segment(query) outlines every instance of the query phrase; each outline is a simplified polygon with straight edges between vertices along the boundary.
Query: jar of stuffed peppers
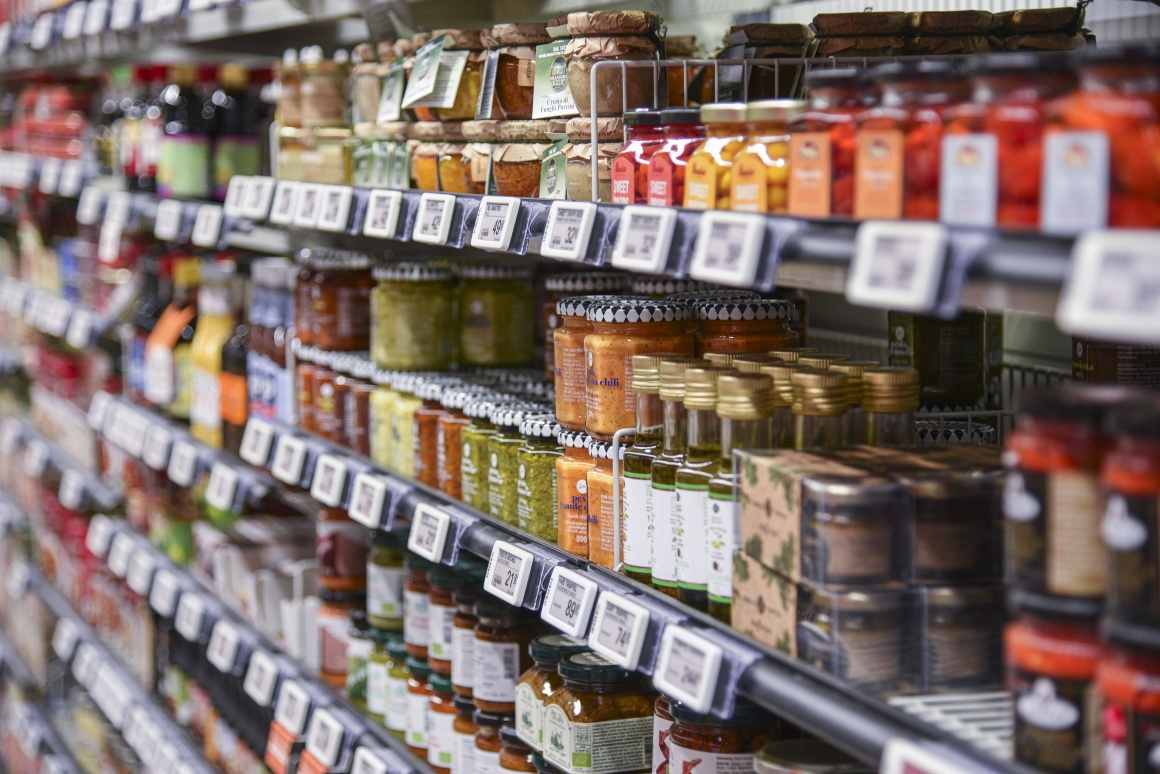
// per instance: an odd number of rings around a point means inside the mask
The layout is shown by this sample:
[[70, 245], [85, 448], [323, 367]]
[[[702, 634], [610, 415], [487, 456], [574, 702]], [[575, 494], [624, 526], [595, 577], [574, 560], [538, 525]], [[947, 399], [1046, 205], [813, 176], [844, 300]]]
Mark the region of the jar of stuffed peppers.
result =
[[797, 100], [767, 100], [748, 104], [746, 111], [746, 149], [735, 159], [731, 191], [732, 210], [763, 213], [786, 213], [788, 203], [789, 151], [788, 123], [807, 104]]
[[665, 134], [665, 144], [652, 158], [649, 165], [647, 203], [654, 206], [678, 206], [684, 202], [684, 188], [686, 171], [689, 159], [701, 144], [705, 136], [705, 128], [701, 121], [701, 112], [699, 108], [672, 108], [662, 111], [662, 122]]
[[732, 170], [736, 157], [745, 148], [744, 127], [746, 115], [746, 105], [739, 103], [717, 103], [705, 105], [701, 108], [701, 118], [706, 128], [706, 140], [699, 145], [688, 161], [683, 202], [684, 207], [692, 209], [731, 209]]
[[624, 114], [623, 125], [627, 134], [625, 145], [612, 162], [612, 204], [647, 204], [649, 163], [653, 157], [666, 143], [659, 110], [640, 109]]

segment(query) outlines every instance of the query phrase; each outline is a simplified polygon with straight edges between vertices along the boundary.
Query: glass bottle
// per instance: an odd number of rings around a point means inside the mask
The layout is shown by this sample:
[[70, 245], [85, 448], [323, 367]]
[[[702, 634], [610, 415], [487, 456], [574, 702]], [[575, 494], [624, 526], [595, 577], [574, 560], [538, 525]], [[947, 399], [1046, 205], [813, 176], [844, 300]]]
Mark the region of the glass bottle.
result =
[[772, 443], [774, 448], [783, 449], [794, 449], [794, 436], [793, 391], [792, 378], [798, 367], [796, 363], [779, 363], [761, 366], [759, 372], [771, 377], [773, 384], [774, 410]]
[[849, 360], [832, 363], [827, 370], [845, 374], [847, 378], [847, 401], [848, 409], [845, 422], [847, 444], [859, 444], [865, 442], [867, 435], [867, 418], [862, 406], [864, 395], [863, 375], [866, 371], [879, 368], [880, 364], [875, 361], [856, 361]]
[[218, 87], [211, 96], [207, 107], [212, 110], [214, 133], [213, 160], [213, 192], [215, 200], [224, 201], [230, 179], [235, 175], [252, 176], [262, 172], [262, 159], [259, 122], [260, 103], [247, 93], [247, 73], [243, 66], [233, 63], [222, 65], [218, 72]]
[[146, 341], [145, 352], [145, 399], [176, 418], [185, 420], [189, 418], [190, 396], [190, 346], [194, 333], [197, 316], [197, 290], [200, 283], [200, 261], [195, 258], [182, 258], [173, 263], [173, 300], [164, 310]]
[[665, 135], [665, 144], [652, 158], [649, 164], [647, 202], [654, 206], [678, 206], [684, 203], [685, 176], [689, 159], [705, 139], [705, 128], [701, 121], [701, 108], [685, 108], [669, 108], [661, 112]]
[[236, 455], [240, 452], [241, 442], [249, 415], [249, 394], [247, 364], [250, 328], [247, 323], [241, 322], [235, 328], [222, 350], [221, 397], [222, 446]]
[[210, 192], [210, 139], [202, 102], [195, 91], [196, 69], [190, 64], [173, 65], [169, 71], [170, 84], [161, 92], [161, 108], [163, 127], [157, 169], [157, 191], [163, 197], [209, 198]]
[[624, 114], [623, 123], [626, 133], [626, 141], [623, 148], [612, 163], [612, 204], [647, 204], [649, 164], [652, 158], [664, 145], [665, 140], [660, 111], [639, 109]]
[[847, 377], [841, 373], [798, 368], [792, 375], [794, 430], [794, 449], [832, 448], [845, 445], [845, 415], [847, 411]]
[[914, 443], [915, 415], [919, 407], [919, 372], [912, 368], [879, 368], [866, 371], [862, 376], [864, 394], [862, 407], [866, 417], [867, 431], [866, 442], [875, 446], [908, 445]]
[[706, 126], [706, 139], [689, 158], [683, 206], [690, 209], [731, 209], [730, 189], [731, 172], [735, 158], [745, 147], [743, 131], [746, 111], [745, 105], [740, 103], [718, 103], [701, 106], [701, 118]]
[[125, 375], [125, 389], [135, 400], [144, 400], [146, 384], [145, 351], [146, 343], [171, 299], [173, 286], [172, 279], [173, 255], [163, 255], [156, 258], [147, 256], [144, 260], [142, 290], [130, 321], [124, 341]]
[[805, 107], [806, 102], [795, 100], [765, 100], [748, 104], [746, 115], [746, 148], [735, 160], [731, 190], [732, 210], [737, 211], [782, 214], [788, 212], [789, 148], [788, 121]]
[[633, 441], [625, 452], [622, 470], [622, 512], [621, 516], [624, 572], [627, 576], [651, 586], [653, 523], [650, 479], [652, 463], [661, 451], [664, 437], [664, 407], [659, 395], [660, 380], [659, 365], [664, 355], [634, 355], [631, 388], [636, 394], [636, 430]]
[[221, 386], [222, 350], [233, 332], [235, 324], [231, 286], [234, 276], [233, 264], [219, 262], [202, 269], [203, 284], [199, 294], [199, 315], [195, 333], [191, 343], [192, 379], [190, 413], [190, 432], [195, 439], [215, 448], [222, 446]]

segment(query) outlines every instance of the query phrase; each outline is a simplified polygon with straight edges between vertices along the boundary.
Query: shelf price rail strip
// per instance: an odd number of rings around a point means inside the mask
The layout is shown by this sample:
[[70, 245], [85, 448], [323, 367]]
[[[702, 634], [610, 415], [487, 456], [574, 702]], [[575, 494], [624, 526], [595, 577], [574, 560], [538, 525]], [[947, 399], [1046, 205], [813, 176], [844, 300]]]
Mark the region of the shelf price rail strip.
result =
[[0, 452], [10, 455], [23, 449], [22, 468], [25, 475], [40, 479], [50, 467], [60, 474], [60, 483], [57, 495], [62, 505], [72, 510], [80, 510], [88, 506], [106, 510], [114, 508], [122, 499], [122, 493], [76, 463], [55, 444], [38, 433], [27, 423], [17, 417], [6, 417], [0, 423]]
[[13, 277], [2, 277], [0, 281], [0, 309], [11, 317], [20, 319], [43, 334], [62, 339], [74, 349], [84, 350], [94, 345], [97, 341], [115, 322], [136, 294], [139, 283], [135, 280], [118, 287], [111, 296], [109, 308], [103, 312], [98, 312], [70, 299], [43, 292]]
[[46, 774], [78, 774], [82, 771], [55, 731], [41, 702], [33, 699], [28, 695], [38, 693], [39, 689], [34, 676], [10, 641], [0, 631], [0, 659], [4, 672], [4, 679], [11, 679], [21, 688], [25, 695], [24, 701], [16, 707], [11, 730], [25, 755], [34, 760], [39, 760], [41, 769]]

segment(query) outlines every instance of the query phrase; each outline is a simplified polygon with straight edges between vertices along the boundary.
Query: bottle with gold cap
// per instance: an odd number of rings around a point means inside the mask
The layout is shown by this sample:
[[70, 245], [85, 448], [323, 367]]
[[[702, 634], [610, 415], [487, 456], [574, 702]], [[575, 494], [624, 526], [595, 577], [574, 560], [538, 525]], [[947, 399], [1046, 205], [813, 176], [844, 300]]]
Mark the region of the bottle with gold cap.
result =
[[767, 365], [775, 365], [783, 363], [781, 359], [771, 355], [763, 354], [742, 354], [731, 357], [730, 366], [739, 372], [753, 374], [760, 373], [761, 368]]
[[848, 444], [859, 444], [865, 442], [867, 433], [866, 424], [866, 416], [862, 408], [862, 404], [864, 391], [862, 377], [865, 371], [881, 367], [879, 362], [873, 361], [860, 361], [846, 360], [833, 363], [826, 369], [847, 375], [847, 396], [848, 410], [846, 416], [846, 438]]
[[163, 197], [207, 198], [210, 194], [210, 139], [202, 103], [194, 89], [197, 73], [193, 65], [181, 64], [170, 68], [169, 74], [170, 84], [163, 89], [160, 100], [161, 104], [163, 133], [161, 137], [157, 167], [157, 191]]
[[839, 372], [800, 368], [792, 374], [794, 429], [794, 449], [828, 448], [842, 446], [847, 443], [845, 435], [845, 416], [848, 410], [847, 399], [847, 376]]
[[848, 355], [837, 353], [816, 353], [801, 354], [797, 361], [798, 365], [802, 368], [824, 370], [828, 369], [831, 364], [850, 360]]
[[915, 413], [919, 406], [919, 373], [915, 368], [874, 368], [863, 373], [863, 409], [866, 415], [867, 427], [867, 443], [877, 446], [907, 445], [914, 442], [915, 424]]
[[707, 505], [708, 569], [708, 614], [727, 624], [731, 624], [733, 557], [738, 548], [737, 519], [737, 498], [739, 475], [734, 471], [733, 451], [739, 449], [765, 449], [772, 445], [772, 419], [774, 411], [774, 389], [772, 377], [757, 373], [722, 374], [718, 380], [718, 400], [717, 411], [720, 429], [720, 450], [715, 472], [709, 482], [709, 500]]
[[655, 588], [669, 596], [677, 597], [676, 539], [674, 520], [676, 475], [684, 459], [687, 448], [687, 417], [684, 405], [685, 395], [684, 372], [690, 367], [711, 365], [708, 361], [701, 359], [666, 359], [659, 364], [659, 394], [663, 407], [663, 440], [661, 452], [652, 462], [650, 472], [650, 486], [652, 525], [652, 581]]
[[792, 347], [778, 349], [768, 352], [769, 355], [776, 357], [786, 363], [792, 363], [796, 364], [801, 356], [818, 353], [819, 349], [811, 347]]
[[636, 395], [636, 430], [633, 442], [625, 452], [622, 470], [622, 557], [625, 575], [646, 584], [651, 584], [652, 538], [651, 465], [661, 450], [664, 438], [664, 408], [659, 394], [660, 382], [659, 366], [665, 355], [634, 355], [630, 388]]
[[720, 452], [719, 421], [716, 414], [717, 402], [717, 380], [721, 375], [732, 373], [732, 368], [720, 366], [697, 366], [685, 371], [685, 404], [688, 426], [688, 446], [684, 460], [676, 475], [676, 491], [674, 513], [676, 537], [678, 599], [701, 611], [707, 610], [708, 558], [707, 514], [708, 506], [708, 485], [714, 473]]
[[773, 447], [781, 449], [794, 449], [794, 425], [792, 376], [799, 368], [796, 363], [784, 362], [760, 366], [760, 373], [770, 376], [773, 381], [774, 394]]

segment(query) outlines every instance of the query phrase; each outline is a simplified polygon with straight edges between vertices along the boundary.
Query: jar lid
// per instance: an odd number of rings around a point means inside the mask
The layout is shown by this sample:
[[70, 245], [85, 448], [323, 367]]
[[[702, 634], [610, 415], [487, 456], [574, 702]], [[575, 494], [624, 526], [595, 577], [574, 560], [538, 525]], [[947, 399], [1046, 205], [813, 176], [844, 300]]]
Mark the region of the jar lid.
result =
[[387, 640], [386, 646], [388, 653], [392, 660], [400, 659], [404, 659], [404, 665], [406, 665], [407, 655], [406, 644], [403, 638], [396, 634]]
[[[594, 459], [613, 459], [613, 445], [611, 441], [593, 440], [588, 448], [589, 455]], [[622, 443], [619, 449], [619, 457], [622, 461], [629, 444]]]
[[[312, 260], [312, 267], [316, 269], [363, 270], [370, 266], [370, 258], [364, 254], [343, 251], [324, 255], [315, 255]], [[207, 269], [202, 269], [204, 274]]]
[[498, 427], [510, 429], [518, 429], [526, 416], [540, 407], [526, 403], [510, 403], [496, 404], [489, 415], [489, 420]]
[[1088, 599], [1073, 597], [1058, 597], [1017, 588], [1011, 588], [1008, 593], [1008, 604], [1013, 612], [1050, 619], [1060, 617], [1072, 619], [1078, 623], [1095, 626], [1103, 610], [1103, 597]]
[[538, 774], [557, 774], [561, 771], [550, 763], [538, 752], [533, 752], [532, 757], [532, 764]]
[[1160, 651], [1160, 630], [1154, 627], [1136, 624], [1119, 619], [1112, 614], [1105, 617], [1101, 625], [1101, 635], [1103, 639], [1116, 646], [1145, 650], [1153, 654]]
[[498, 121], [497, 138], [500, 142], [544, 142], [548, 139], [546, 135], [549, 129], [549, 122], [545, 120], [505, 120]]
[[573, 296], [559, 300], [556, 305], [556, 313], [561, 316], [576, 317], [586, 317], [588, 309], [596, 303], [613, 299], [627, 298], [625, 296], [610, 294], [598, 294], [594, 295]]
[[692, 290], [668, 294], [664, 299], [668, 301], [677, 301], [691, 304], [698, 301], [723, 301], [754, 300], [760, 299], [760, 294], [751, 291], [732, 289], [716, 289], [712, 290]]
[[[630, 288], [631, 292], [652, 296], [661, 295], [667, 297], [674, 294], [697, 291], [707, 291], [719, 288], [714, 284], [698, 280], [688, 279], [676, 279], [664, 277], [639, 277], [634, 279]], [[626, 122], [627, 116], [632, 114], [626, 114]]]
[[545, 281], [545, 287], [547, 291], [555, 293], [582, 293], [626, 290], [632, 279], [631, 275], [618, 272], [609, 272], [593, 271], [591, 272], [573, 272], [549, 275]]
[[684, 374], [687, 369], [695, 367], [711, 365], [710, 361], [702, 358], [677, 357], [663, 358], [659, 366], [659, 397], [665, 401], [683, 401], [685, 397], [685, 385]]
[[754, 766], [754, 774], [786, 774], [786, 772], [797, 772], [801, 774], [871, 774], [874, 770], [865, 766], [841, 751], [819, 740], [813, 739], [804, 740], [787, 740], [769, 743], [757, 751]]
[[746, 120], [747, 106], [743, 103], [711, 103], [702, 106], [700, 116], [702, 121], [707, 124], [732, 123], [742, 123]]
[[350, 612], [349, 616], [352, 628], [360, 632], [365, 636], [369, 636], [370, 632], [370, 627], [365, 609], [360, 609], [356, 608]]
[[896, 588], [883, 587], [872, 590], [860, 591], [850, 591], [843, 587], [832, 588], [801, 583], [800, 593], [811, 596], [813, 605], [830, 611], [855, 612], [897, 612], [910, 607], [910, 592], [900, 586]]
[[817, 416], [831, 416], [843, 414], [847, 411], [847, 377], [841, 373], [811, 369], [798, 368], [792, 373], [791, 380], [793, 392], [793, 413]]
[[462, 410], [467, 402], [473, 399], [482, 397], [489, 392], [487, 388], [476, 384], [461, 384], [444, 390], [440, 397], [441, 405], [449, 409]]
[[467, 279], [529, 279], [531, 275], [527, 268], [512, 265], [494, 264], [463, 264], [458, 269], [460, 277]]
[[808, 106], [808, 102], [802, 100], [777, 99], [773, 100], [764, 100], [748, 103], [745, 120], [752, 122], [769, 121], [782, 122], [787, 121], [803, 110]]
[[473, 714], [473, 720], [476, 725], [497, 728], [508, 726], [514, 725], [514, 714], [499, 714], [487, 713], [477, 710]]
[[377, 130], [382, 133], [392, 140], [397, 141], [401, 141], [406, 139], [411, 123], [404, 121], [395, 121], [389, 122], [377, 123]]
[[754, 299], [750, 300], [705, 300], [693, 302], [693, 311], [697, 319], [703, 321], [740, 321], [789, 320], [793, 315], [795, 307], [791, 302], [772, 299]]
[[583, 431], [567, 430], [562, 430], [557, 437], [558, 442], [563, 446], [573, 448], [583, 448], [587, 449], [591, 444], [593, 440], [589, 434]]
[[772, 377], [758, 373], [743, 374], [731, 368], [730, 373], [724, 373], [719, 376], [717, 386], [718, 391], [717, 412], [720, 417], [740, 420], [759, 419], [772, 416], [776, 407], [774, 388]]
[[813, 38], [813, 33], [807, 25], [783, 23], [749, 23], [732, 25], [725, 35], [725, 42], [731, 45], [792, 45], [803, 46]]
[[413, 553], [408, 553], [405, 559], [405, 566], [408, 571], [426, 573], [430, 571], [435, 565], [434, 563]]
[[858, 361], [846, 360], [831, 363], [826, 369], [845, 374], [847, 378], [847, 401], [850, 406], [862, 406], [864, 394], [864, 387], [862, 377], [867, 370], [879, 368], [881, 364], [876, 361]]
[[411, 675], [421, 680], [429, 678], [431, 674], [431, 668], [427, 660], [417, 658], [412, 656], [408, 656], [405, 661], [407, 668]]
[[873, 77], [881, 83], [899, 83], [918, 80], [944, 80], [957, 77], [960, 73], [957, 67], [949, 60], [930, 60], [912, 61], [908, 60], [888, 63], [876, 66], [872, 71]]
[[461, 128], [464, 138], [471, 141], [489, 141], [494, 140], [498, 137], [499, 123], [497, 120], [474, 120], [462, 122]]
[[319, 596], [323, 602], [339, 605], [361, 605], [365, 606], [366, 593], [339, 591], [334, 591], [327, 589], [320, 589]]
[[476, 711], [473, 699], [468, 697], [464, 697], [456, 694], [453, 700], [454, 706], [457, 712], [461, 714], [465, 713], [469, 713], [473, 716]]
[[415, 397], [425, 401], [439, 401], [444, 390], [454, 386], [457, 382], [444, 382], [436, 380], [425, 381], [416, 386], [413, 393]]
[[662, 25], [661, 17], [654, 13], [643, 11], [594, 11], [569, 13], [567, 18], [568, 32], [570, 36], [601, 35], [639, 35], [657, 31]]
[[992, 445], [996, 443], [996, 428], [979, 422], [953, 421], [939, 419], [931, 420], [918, 419], [915, 423], [915, 440], [920, 445]]
[[[865, 411], [902, 413], [917, 411], [919, 404], [920, 377], [916, 368], [877, 368], [864, 371], [861, 376], [863, 395], [862, 407]], [[807, 356], [800, 362], [805, 363]]]
[[398, 637], [397, 633], [378, 628], [372, 626], [370, 630], [370, 636], [373, 642], [378, 645], [382, 645], [389, 653], [389, 644], [393, 638]]
[[1063, 421], [1072, 424], [1093, 426], [1101, 424], [1112, 407], [1119, 407], [1139, 397], [1140, 393], [1129, 388], [1113, 386], [1065, 385], [1056, 387], [1027, 390], [1019, 394], [1015, 402], [1015, 410], [1021, 415], [1038, 419]]
[[504, 620], [512, 618], [516, 609], [509, 605], [502, 604], [497, 600], [493, 598], [485, 598], [479, 600], [475, 606], [474, 612], [477, 617], [481, 619], [498, 620]]
[[681, 303], [634, 298], [599, 301], [588, 308], [587, 319], [594, 322], [622, 324], [671, 322], [689, 320], [690, 314], [688, 306]]
[[693, 58], [698, 52], [698, 48], [695, 35], [666, 35], [665, 40], [665, 49], [667, 58]]
[[526, 743], [519, 736], [514, 726], [505, 725], [500, 728], [499, 733], [499, 738], [502, 746], [517, 748], [517, 753], [520, 751], [530, 754], [531, 750]]
[[[645, 108], [638, 108], [623, 115], [622, 122], [625, 127], [640, 126], [661, 126], [661, 111]], [[651, 278], [655, 281], [663, 281], [658, 278]], [[697, 284], [707, 285], [707, 283], [698, 282]], [[679, 280], [671, 280], [669, 281], [679, 282]]]
[[759, 707], [743, 700], [738, 700], [733, 713], [729, 719], [722, 719], [709, 714], [695, 712], [679, 702], [671, 702], [670, 711], [675, 721], [705, 726], [724, 727], [753, 727], [765, 725], [773, 726], [776, 722], [769, 714]]
[[666, 109], [661, 112], [661, 121], [662, 125], [670, 126], [681, 125], [696, 125], [701, 123], [701, 112], [700, 108], [690, 107], [681, 107], [679, 108], [670, 108]]
[[810, 353], [801, 355], [797, 361], [800, 366], [804, 368], [825, 370], [834, 364], [850, 360], [848, 355], [837, 353]]
[[927, 587], [922, 590], [927, 604], [937, 606], [952, 606], [956, 607], [971, 606], [983, 606], [993, 610], [1000, 609], [1005, 591], [1003, 586], [963, 586], [961, 587]]
[[561, 426], [556, 420], [554, 414], [549, 413], [525, 417], [520, 426], [520, 434], [530, 438], [557, 438], [561, 430]]
[[490, 31], [490, 37], [499, 46], [520, 45], [538, 45], [550, 42], [551, 38], [547, 31], [547, 23], [505, 23], [494, 25]]
[[561, 634], [551, 634], [534, 639], [529, 645], [529, 653], [533, 660], [548, 663], [558, 663], [562, 657], [576, 653], [588, 651], [589, 647], [585, 641]]
[[595, 683], [622, 682], [630, 682], [638, 679], [635, 674], [614, 664], [603, 656], [591, 651], [587, 651], [566, 656], [560, 659], [558, 670], [562, 677], [580, 682]]
[[453, 694], [453, 688], [452, 681], [450, 676], [432, 672], [429, 677], [429, 682], [433, 692], [441, 694]]
[[479, 51], [485, 48], [483, 40], [484, 33], [490, 34], [490, 30], [478, 30], [442, 29], [431, 32], [432, 38], [444, 37], [444, 50], [460, 50]]
[[1113, 408], [1109, 411], [1105, 425], [1109, 434], [1139, 438], [1160, 439], [1160, 401], [1153, 400], [1134, 405]]
[[454, 276], [450, 268], [429, 263], [407, 262], [375, 267], [373, 274], [376, 280], [397, 281], [450, 281]]
[[741, 354], [734, 357], [731, 364], [733, 368], [742, 373], [760, 373], [763, 366], [782, 364], [782, 360], [771, 355], [755, 354]]
[[[624, 123], [620, 117], [601, 117], [596, 119], [597, 127], [597, 141], [623, 141]], [[589, 117], [573, 117], [566, 122], [565, 131], [571, 141], [586, 141], [590, 142], [591, 138], [593, 118]]]
[[815, 68], [806, 73], [804, 77], [805, 86], [810, 89], [839, 88], [847, 87], [860, 88], [869, 86], [873, 81], [870, 71], [862, 68], [843, 67], [835, 68]]
[[490, 419], [491, 412], [499, 398], [493, 394], [488, 394], [470, 399], [464, 405], [462, 409], [464, 414], [471, 419]]
[[796, 364], [802, 354], [808, 354], [817, 353], [819, 349], [811, 347], [797, 347], [795, 348], [785, 348], [768, 352], [769, 355], [779, 358], [785, 363], [790, 364]]

